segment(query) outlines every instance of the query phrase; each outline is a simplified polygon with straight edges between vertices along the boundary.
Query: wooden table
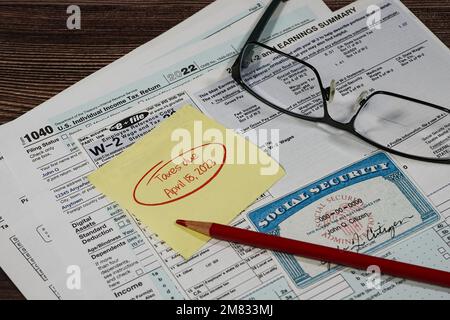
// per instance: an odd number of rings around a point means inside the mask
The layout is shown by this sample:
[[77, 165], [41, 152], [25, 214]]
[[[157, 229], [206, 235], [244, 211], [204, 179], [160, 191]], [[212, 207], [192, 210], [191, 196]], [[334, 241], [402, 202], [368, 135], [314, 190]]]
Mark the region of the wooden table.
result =
[[[10, 1], [0, 0], [0, 124], [10, 121], [45, 101], [59, 92], [153, 38], [185, 19], [211, 2], [212, 0], [91, 0], [64, 1], [58, 0]], [[450, 0], [405, 0], [404, 2], [446, 45], [450, 47]], [[71, 31], [66, 28], [66, 6], [75, 3], [81, 7], [82, 25], [81, 30]], [[21, 294], [1, 269], [0, 272], [0, 299], [24, 299]], [[352, 2], [348, 0], [324, 0], [334, 11]]]

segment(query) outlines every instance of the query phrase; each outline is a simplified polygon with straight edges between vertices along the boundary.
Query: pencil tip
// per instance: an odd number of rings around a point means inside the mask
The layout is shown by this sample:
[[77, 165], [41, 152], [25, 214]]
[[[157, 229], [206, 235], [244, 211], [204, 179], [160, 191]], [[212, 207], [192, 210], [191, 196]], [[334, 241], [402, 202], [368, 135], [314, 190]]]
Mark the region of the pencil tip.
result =
[[176, 219], [176, 223], [182, 226], [187, 227], [187, 222], [184, 220], [178, 219], [177, 221]]
[[176, 222], [177, 224], [187, 228], [198, 232], [207, 235], [209, 235], [209, 231], [211, 226], [211, 223], [204, 222], [198, 221], [194, 221], [178, 219]]

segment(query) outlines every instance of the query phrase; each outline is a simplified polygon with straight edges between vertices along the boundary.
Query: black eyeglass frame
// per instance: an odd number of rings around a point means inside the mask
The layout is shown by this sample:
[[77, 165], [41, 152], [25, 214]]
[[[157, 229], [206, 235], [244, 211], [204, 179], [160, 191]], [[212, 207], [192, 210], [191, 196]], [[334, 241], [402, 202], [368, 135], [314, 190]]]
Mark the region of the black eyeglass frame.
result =
[[[344, 123], [338, 122], [331, 117], [328, 110], [328, 104], [327, 102], [332, 94], [332, 88], [328, 87], [324, 87], [319, 73], [315, 67], [308, 63], [295, 57], [261, 43], [257, 41], [261, 35], [270, 19], [280, 3], [289, 0], [273, 0], [265, 11], [247, 40], [231, 69], [232, 78], [249, 93], [256, 98], [276, 110], [294, 117], [311, 122], [324, 123], [336, 128], [346, 131], [356, 136], [362, 140], [379, 149], [400, 156], [416, 160], [434, 163], [446, 164], [450, 164], [450, 159], [429, 158], [406, 153], [392, 149], [373, 141], [357, 132], [355, 125], [356, 119], [371, 98], [377, 95], [386, 95], [420, 104], [446, 112], [450, 115], [450, 110], [446, 108], [424, 101], [410, 97], [387, 91], [376, 91], [359, 101], [359, 108], [348, 123]], [[256, 45], [293, 60], [311, 69], [317, 78], [321, 91], [324, 113], [323, 117], [310, 117], [298, 114], [278, 106], [265, 99], [252, 90], [243, 80], [241, 74], [241, 64], [248, 45]]]

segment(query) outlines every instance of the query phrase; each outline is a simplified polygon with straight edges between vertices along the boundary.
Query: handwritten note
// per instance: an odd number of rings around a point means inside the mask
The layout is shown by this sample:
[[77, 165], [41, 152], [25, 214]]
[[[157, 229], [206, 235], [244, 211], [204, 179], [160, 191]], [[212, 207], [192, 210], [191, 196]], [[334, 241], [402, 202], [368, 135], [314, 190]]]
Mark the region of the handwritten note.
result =
[[87, 177], [101, 192], [132, 214], [176, 251], [186, 258], [191, 256], [210, 239], [193, 232], [188, 232], [175, 224], [176, 219], [211, 221], [227, 224], [245, 209], [285, 174], [277, 162], [249, 141], [204, 115], [191, 106], [185, 106], [107, 164]]

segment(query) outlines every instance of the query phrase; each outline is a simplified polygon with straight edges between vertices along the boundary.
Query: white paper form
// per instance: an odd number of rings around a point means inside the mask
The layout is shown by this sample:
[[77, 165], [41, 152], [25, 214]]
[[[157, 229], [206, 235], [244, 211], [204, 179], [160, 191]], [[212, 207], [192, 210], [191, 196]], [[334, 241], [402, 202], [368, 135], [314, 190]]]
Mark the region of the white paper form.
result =
[[[376, 3], [382, 10], [381, 30], [370, 30], [367, 26], [366, 7], [374, 2], [361, 1], [347, 7], [318, 23], [310, 24], [303, 32], [293, 32], [270, 44], [307, 60], [319, 70], [325, 84], [333, 79], [337, 81], [339, 94], [329, 108], [341, 108], [347, 103], [353, 103], [362, 90], [388, 90], [411, 96], [445, 106], [449, 98], [446, 87], [449, 82], [450, 66], [449, 50], [398, 1], [380, 1]], [[240, 89], [229, 76], [227, 70], [216, 70], [164, 96], [144, 103], [114, 118], [97, 124], [88, 131], [75, 134], [86, 155], [95, 166], [100, 166], [152, 127], [152, 121], [146, 120], [125, 129], [122, 134], [112, 134], [109, 129], [116, 124], [142, 112], [147, 112], [150, 120], [166, 109], [172, 111], [185, 103], [192, 103], [209, 115], [225, 125], [245, 133], [253, 129], [280, 129], [280, 162], [288, 173], [285, 179], [269, 191], [274, 196], [279, 196], [326, 176], [349, 165], [361, 162], [364, 157], [373, 154], [374, 148], [343, 132], [320, 125], [315, 125], [277, 113]], [[413, 192], [427, 195], [437, 208], [431, 220], [424, 219], [424, 223], [415, 223], [402, 240], [393, 239], [380, 245], [375, 254], [394, 257], [400, 260], [449, 271], [450, 245], [449, 230], [450, 214], [448, 186], [450, 179], [450, 168], [444, 165], [428, 164], [393, 156], [396, 166], [417, 183], [419, 190]], [[382, 290], [365, 288], [367, 273], [350, 270], [335, 270], [332, 274], [305, 284], [298, 276], [301, 270], [285, 263], [282, 267], [289, 277], [278, 272], [272, 283], [287, 282], [293, 296], [301, 299], [328, 298], [360, 298], [365, 299], [386, 298], [435, 298], [448, 299], [450, 292], [446, 289], [385, 277]], [[164, 247], [157, 248], [162, 259], [177, 276], [187, 270], [195, 275], [195, 263], [198, 257], [213, 250], [203, 249], [197, 257], [185, 263], [173, 258], [173, 253]], [[118, 138], [121, 145], [107, 148], [105, 142]], [[240, 226], [247, 227], [249, 222], [241, 217]], [[207, 270], [200, 270], [209, 277], [213, 278], [214, 274], [207, 274]], [[211, 246], [218, 245], [211, 241]]]
[[[6, 273], [12, 276], [20, 277], [21, 281], [17, 284], [24, 296], [30, 299], [60, 299], [65, 293], [60, 291], [66, 289], [58, 284], [65, 283], [68, 275], [60, 266], [61, 262], [57, 254], [53, 247], [53, 242], [46, 229], [35, 216], [28, 211], [26, 206], [17, 206], [15, 201], [5, 201], [0, 218], [0, 253]], [[2, 195], [2, 199], [17, 199], [22, 196], [16, 192], [21, 189], [17, 186], [17, 182], [12, 179], [12, 175], [2, 174], [2, 180], [0, 184], [0, 191]], [[9, 171], [4, 161], [0, 161], [0, 171], [5, 172]], [[72, 298], [76, 298], [76, 292], [69, 292]], [[10, 213], [5, 216], [3, 212]], [[14, 206], [9, 206], [11, 202]], [[30, 225], [34, 228], [30, 230]]]
[[[124, 84], [131, 81], [136, 70], [140, 70], [142, 64], [147, 63], [153, 59], [188, 43], [193, 43], [214, 34], [243, 19], [254, 19], [269, 1], [250, 0], [245, 2], [234, 0], [230, 1], [218, 0], [160, 36], [136, 49], [102, 69], [70, 87], [38, 107], [47, 109], [58, 108], [63, 105], [69, 108], [80, 104], [98, 95], [99, 91], [107, 92]], [[28, 199], [15, 183], [2, 157], [0, 159], [1, 186], [9, 192], [3, 207], [1, 218], [2, 228], [8, 228], [8, 234], [22, 241], [21, 234], [39, 236], [38, 240], [30, 243], [38, 244], [40, 239], [45, 236], [45, 229], [39, 230], [40, 222], [32, 223], [31, 216], [28, 224], [33, 227], [31, 231], [25, 228], [25, 223], [20, 224], [18, 228], [21, 232], [14, 232], [18, 222], [14, 219], [20, 218], [19, 212], [24, 212], [28, 203]], [[24, 281], [16, 283], [27, 298], [36, 298], [43, 297], [44, 292], [51, 292], [53, 298], [70, 297], [73, 292], [68, 292], [60, 294], [54, 285], [48, 285], [50, 272], [44, 279], [40, 276], [39, 281]], [[11, 278], [16, 278], [13, 274], [24, 275], [23, 271], [17, 268], [17, 262], [11, 258], [15, 255], [18, 259], [22, 259], [23, 254], [18, 251], [25, 249], [16, 246], [4, 246], [5, 252], [1, 257], [0, 263]], [[37, 259], [31, 248], [27, 250], [28, 259]], [[44, 242], [46, 251], [49, 245]], [[64, 292], [65, 286], [58, 289]], [[317, 7], [318, 13], [320, 9], [320, 3]], [[39, 260], [45, 262], [45, 258]], [[62, 277], [68, 277], [67, 273]], [[203, 28], [198, 28], [199, 24]]]
[[[128, 230], [118, 234], [128, 240], [124, 241], [118, 241], [118, 244], [111, 243], [114, 241], [101, 242], [90, 249], [90, 259], [97, 260], [94, 262], [102, 265], [97, 266], [107, 278], [104, 286], [98, 285], [88, 277], [84, 277], [87, 284], [83, 292], [88, 292], [92, 297], [93, 293], [95, 297], [124, 298], [132, 297], [137, 285], [137, 289], [140, 293], [139, 297], [152, 297], [157, 296], [161, 298], [167, 298], [174, 297], [178, 298], [184, 296], [178, 294], [176, 289], [173, 286], [169, 287], [167, 277], [163, 277], [158, 273], [149, 272], [148, 270], [156, 262], [152, 260], [152, 255], [144, 252], [138, 252], [143, 257], [139, 262], [137, 267], [134, 263], [128, 264], [126, 255], [122, 255], [120, 265], [109, 268], [107, 268], [108, 264], [113, 263], [109, 260], [102, 259], [102, 256], [109, 253], [101, 251], [102, 247], [109, 245], [108, 249], [115, 250], [120, 248], [125, 244], [127, 246], [131, 246], [136, 249], [141, 246], [145, 246], [146, 244], [138, 234], [133, 234], [134, 230]], [[78, 229], [78, 232], [85, 231], [81, 239], [76, 240], [88, 245], [92, 240], [91, 234], [99, 233], [102, 236], [106, 235], [111, 232], [109, 227], [99, 230], [96, 228], [90, 228], [94, 230], [87, 231], [89, 228], [94, 226], [90, 222], [90, 221], [81, 217], [78, 221], [71, 220], [71, 224], [74, 229]], [[318, 7], [316, 2], [310, 2], [313, 3], [312, 7], [302, 5], [298, 2], [290, 7], [292, 8], [298, 8], [298, 12], [306, 11], [305, 13], [299, 16], [292, 16], [292, 23], [291, 27], [298, 27], [299, 23], [309, 21], [315, 17], [314, 10], [315, 7], [324, 8], [321, 3]], [[122, 215], [122, 217], [117, 216], [113, 219], [107, 219], [108, 223], [113, 223], [116, 227], [132, 229], [133, 221], [127, 221], [126, 216]], [[145, 274], [146, 277], [150, 275], [150, 279], [146, 279], [145, 285], [139, 282], [134, 284], [132, 289], [126, 287], [127, 283], [125, 277], [134, 277], [137, 279]], [[83, 188], [87, 186], [78, 184], [76, 185], [66, 185], [70, 190], [76, 192], [87, 192], [89, 188]], [[113, 276], [117, 271], [118, 268], [127, 269], [134, 269], [131, 275], [125, 272], [123, 276], [120, 273], [120, 280]], [[112, 205], [104, 208], [108, 214], [117, 214], [120, 210], [116, 206]], [[67, 202], [69, 195], [65, 195], [58, 191], [58, 198], [60, 202]], [[84, 270], [91, 270], [93, 266], [90, 261], [85, 265], [79, 265]], [[23, 117], [20, 120], [30, 117], [41, 108], [35, 110], [31, 113]], [[132, 252], [131, 255], [128, 259], [130, 260], [134, 259], [136, 262], [136, 254]], [[77, 153], [70, 152], [68, 159], [70, 160]], [[61, 141], [67, 140], [68, 135], [61, 135]], [[159, 285], [162, 281], [164, 287], [158, 288], [155, 289], [155, 285]], [[59, 157], [55, 159], [60, 165], [63, 161]], [[81, 168], [76, 165], [71, 168], [75, 171]], [[35, 204], [33, 200], [28, 196], [29, 203], [33, 203], [33, 208]], [[47, 179], [53, 180], [52, 174], [46, 176]], [[86, 207], [86, 202], [80, 205], [80, 209]], [[85, 250], [80, 250], [79, 253], [86, 255]], [[68, 143], [67, 148], [73, 148], [72, 144]], [[54, 146], [48, 145], [45, 148], [49, 147], [48, 152]], [[72, 256], [76, 256], [76, 249], [71, 254]], [[286, 24], [282, 24], [283, 30], [286, 28]], [[154, 292], [164, 293], [163, 295], [159, 295]], [[113, 294], [111, 289], [117, 289]], [[119, 286], [125, 288], [120, 291]], [[150, 269], [155, 271], [156, 268]], [[56, 189], [60, 187], [56, 185]], [[91, 257], [95, 255], [95, 259]], [[88, 286], [92, 283], [92, 287]], [[107, 273], [104, 269], [108, 270]], [[83, 272], [89, 274], [89, 272]], [[108, 293], [111, 296], [107, 296]], [[64, 196], [66, 200], [64, 201]], [[88, 235], [86, 234], [92, 232]]]

